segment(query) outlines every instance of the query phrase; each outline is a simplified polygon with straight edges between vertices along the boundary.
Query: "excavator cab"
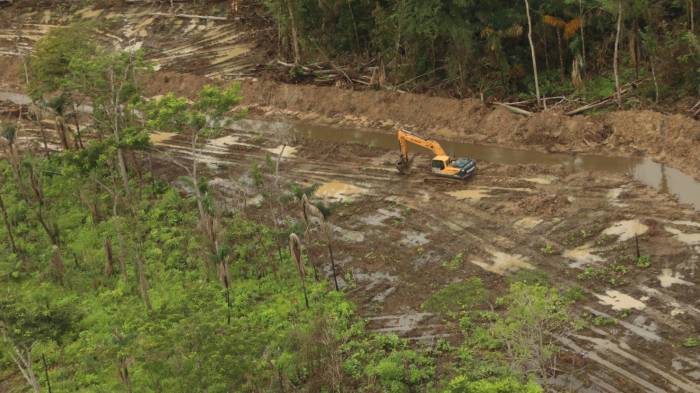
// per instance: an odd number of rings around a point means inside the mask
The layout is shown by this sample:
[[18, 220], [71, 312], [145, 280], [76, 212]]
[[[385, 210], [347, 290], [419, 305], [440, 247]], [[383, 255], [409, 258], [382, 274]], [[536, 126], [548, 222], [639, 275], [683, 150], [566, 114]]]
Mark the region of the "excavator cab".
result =
[[437, 156], [435, 156], [432, 160], [432, 171], [435, 173], [442, 173], [450, 164], [450, 160], [449, 156], [441, 155]]

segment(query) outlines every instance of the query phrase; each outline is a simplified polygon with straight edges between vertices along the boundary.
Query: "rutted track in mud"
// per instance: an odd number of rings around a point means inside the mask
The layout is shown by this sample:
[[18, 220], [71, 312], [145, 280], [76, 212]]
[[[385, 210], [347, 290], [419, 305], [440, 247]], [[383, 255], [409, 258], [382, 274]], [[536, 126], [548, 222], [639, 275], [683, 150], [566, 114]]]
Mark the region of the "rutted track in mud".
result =
[[[573, 358], [586, 359], [585, 366], [561, 365], [567, 372], [551, 382], [580, 391], [666, 391], [695, 392], [700, 388], [700, 354], [681, 346], [683, 338], [697, 336], [700, 323], [696, 268], [700, 253], [700, 214], [622, 175], [573, 173], [567, 168], [520, 165], [511, 166], [482, 162], [479, 175], [468, 183], [430, 183], [419, 170], [407, 179], [394, 174], [392, 164], [395, 151], [298, 139], [287, 143], [296, 151], [282, 160], [281, 169], [285, 182], [349, 185], [349, 194], [335, 196], [344, 200], [332, 217], [340, 244], [338, 254], [344, 284], [375, 332], [392, 332], [417, 341], [431, 342], [440, 337], [459, 338], [458, 334], [436, 316], [422, 311], [420, 305], [434, 291], [451, 282], [477, 275], [493, 289], [505, 287], [504, 276], [523, 268], [544, 271], [558, 287], [581, 286], [587, 298], [578, 305], [580, 313], [605, 316], [617, 322], [613, 325], [594, 327], [561, 339]], [[243, 184], [253, 162], [262, 162], [290, 138], [288, 134], [252, 134], [239, 130], [229, 134], [202, 147], [199, 159], [216, 178], [211, 184], [226, 194], [226, 184]], [[638, 234], [644, 254], [651, 256], [652, 266], [645, 270], [631, 266], [620, 282], [612, 284], [607, 276], [593, 281], [582, 281], [577, 277], [588, 268], [594, 269], [620, 262], [634, 253], [634, 234]], [[177, 136], [159, 142], [158, 149], [188, 160], [191, 156], [188, 141]], [[459, 253], [464, 254], [464, 263], [456, 269], [448, 269], [441, 263]], [[427, 159], [418, 157], [416, 168], [427, 167]], [[551, 254], [541, 251], [546, 244], [554, 250]], [[247, 200], [261, 200], [253, 192]]]

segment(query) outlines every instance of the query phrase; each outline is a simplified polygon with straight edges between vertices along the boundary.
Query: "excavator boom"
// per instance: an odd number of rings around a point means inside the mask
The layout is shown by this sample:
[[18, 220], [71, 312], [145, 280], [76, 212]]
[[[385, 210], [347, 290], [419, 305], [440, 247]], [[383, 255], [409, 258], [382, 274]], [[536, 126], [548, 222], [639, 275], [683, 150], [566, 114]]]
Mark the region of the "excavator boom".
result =
[[434, 153], [435, 156], [447, 156], [447, 154], [438, 142], [434, 140], [426, 139], [408, 131], [400, 129], [397, 132], [402, 157], [407, 161], [409, 152], [408, 143], [412, 143], [430, 150]]
[[454, 160], [449, 156], [438, 142], [434, 140], [425, 138], [403, 129], [398, 129], [397, 134], [397, 138], [399, 142], [401, 155], [397, 165], [398, 170], [402, 175], [408, 173], [412, 161], [409, 155], [409, 143], [431, 150], [435, 156], [432, 160], [431, 166], [433, 173], [442, 176], [461, 179], [465, 179], [472, 175], [476, 169], [476, 161], [469, 159], [460, 159]]

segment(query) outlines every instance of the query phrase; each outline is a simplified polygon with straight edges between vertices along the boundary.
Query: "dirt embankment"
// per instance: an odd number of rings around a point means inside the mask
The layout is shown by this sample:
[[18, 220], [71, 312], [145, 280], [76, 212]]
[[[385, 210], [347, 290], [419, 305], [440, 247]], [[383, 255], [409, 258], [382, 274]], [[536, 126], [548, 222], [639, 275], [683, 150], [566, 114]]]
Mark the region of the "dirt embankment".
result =
[[243, 84], [246, 103], [267, 113], [273, 113], [305, 119], [384, 129], [390, 129], [397, 125], [408, 126], [429, 135], [464, 141], [557, 152], [627, 155], [647, 155], [678, 168], [696, 177], [700, 177], [700, 122], [687, 116], [649, 111], [618, 111], [592, 116], [569, 116], [554, 112], [537, 113], [532, 117], [517, 115], [503, 108], [486, 105], [475, 99], [462, 100], [382, 91], [354, 91], [328, 87], [287, 85], [274, 82], [245, 80]]
[[[392, 130], [397, 126], [410, 127], [426, 135], [461, 141], [554, 152], [613, 155], [646, 155], [677, 168], [700, 179], [700, 121], [678, 114], [668, 114], [647, 110], [619, 111], [596, 115], [567, 116], [553, 111], [537, 113], [531, 117], [515, 114], [502, 107], [487, 105], [476, 99], [454, 99], [414, 94], [383, 91], [355, 91], [341, 88], [286, 84], [262, 79], [247, 78], [242, 80], [244, 103], [255, 113], [270, 116], [290, 117], [302, 120], [349, 126]], [[160, 71], [146, 81], [146, 91], [152, 95], [173, 92], [191, 97], [205, 84], [228, 84], [199, 75]], [[18, 89], [21, 66], [4, 58], [1, 84], [6, 88]]]
[[[242, 81], [245, 103], [252, 111], [272, 116], [282, 116], [317, 122], [390, 130], [397, 126], [411, 127], [420, 132], [431, 136], [463, 141], [553, 152], [614, 155], [648, 155], [700, 179], [700, 121], [678, 114], [668, 114], [647, 110], [616, 111], [597, 115], [568, 116], [552, 111], [537, 113], [531, 117], [515, 114], [502, 107], [487, 105], [476, 99], [456, 99], [383, 91], [356, 91], [345, 89], [304, 85], [293, 85], [258, 79], [246, 79]], [[162, 72], [149, 81], [149, 91], [155, 94], [166, 90], [190, 96], [208, 80], [197, 76]]]

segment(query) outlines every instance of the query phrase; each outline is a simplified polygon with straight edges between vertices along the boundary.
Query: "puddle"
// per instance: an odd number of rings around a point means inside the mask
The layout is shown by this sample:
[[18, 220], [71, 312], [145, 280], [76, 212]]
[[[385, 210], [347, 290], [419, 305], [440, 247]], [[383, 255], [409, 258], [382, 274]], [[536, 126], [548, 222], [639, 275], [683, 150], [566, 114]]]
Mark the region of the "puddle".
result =
[[539, 218], [535, 217], [525, 217], [515, 222], [513, 225], [516, 229], [523, 230], [529, 230], [533, 229], [541, 223], [543, 222], [543, 220]]
[[700, 233], [685, 233], [677, 229], [668, 226], [663, 228], [668, 232], [674, 235], [674, 238], [680, 242], [690, 245], [700, 245]]
[[368, 190], [350, 184], [337, 181], [331, 181], [320, 186], [315, 192], [315, 197], [336, 201], [351, 201], [357, 196], [367, 194]]
[[469, 200], [473, 202], [477, 202], [482, 199], [490, 196], [488, 189], [476, 188], [478, 189], [471, 189], [448, 192], [447, 194], [459, 200]]
[[[675, 169], [645, 158], [631, 157], [611, 157], [591, 155], [576, 155], [530, 151], [475, 144], [446, 141], [439, 141], [444, 149], [452, 155], [508, 165], [534, 164], [547, 166], [562, 165], [573, 171], [580, 172], [600, 172], [630, 175], [638, 181], [662, 192], [676, 196], [680, 202], [690, 204], [700, 211], [700, 181]], [[237, 124], [244, 130], [281, 130], [299, 137], [336, 143], [354, 143], [389, 149], [396, 149], [397, 145], [395, 134], [370, 130], [325, 126], [300, 122], [290, 124], [278, 122], [248, 120]], [[410, 152], [415, 153], [423, 150], [411, 145]]]
[[594, 294], [599, 300], [600, 304], [611, 306], [613, 310], [619, 311], [622, 310], [631, 309], [644, 310], [647, 306], [642, 302], [632, 297], [615, 290], [607, 290], [605, 295], [598, 294]]
[[621, 221], [614, 224], [610, 227], [603, 231], [603, 235], [613, 236], [617, 236], [619, 242], [623, 242], [645, 233], [648, 231], [649, 227], [643, 224], [638, 220], [628, 220], [626, 221]]
[[278, 146], [274, 148], [269, 148], [263, 149], [271, 153], [276, 156], [279, 156], [281, 152], [283, 158], [288, 158], [295, 157], [298, 149], [296, 147], [281, 145]]
[[593, 264], [604, 261], [605, 259], [593, 253], [598, 250], [594, 247], [592, 243], [588, 243], [573, 249], [564, 251], [563, 256], [568, 259], [576, 261], [568, 266], [575, 268], [582, 268], [588, 265]]
[[177, 133], [163, 132], [153, 132], [149, 134], [150, 142], [155, 145], [161, 144], [164, 142], [168, 141], [177, 135]]
[[513, 254], [513, 255], [494, 250], [487, 250], [492, 255], [491, 264], [478, 259], [470, 261], [474, 264], [485, 270], [496, 274], [503, 275], [523, 269], [535, 269], [532, 265], [525, 260], [523, 256]]
[[400, 244], [409, 247], [415, 247], [425, 245], [431, 242], [427, 239], [427, 234], [413, 231], [402, 231], [403, 237], [400, 241]]
[[673, 273], [672, 269], [664, 268], [659, 276], [657, 276], [660, 282], [661, 287], [666, 288], [670, 287], [675, 284], [684, 285], [694, 285], [693, 283], [683, 280], [684, 276], [678, 272]]

